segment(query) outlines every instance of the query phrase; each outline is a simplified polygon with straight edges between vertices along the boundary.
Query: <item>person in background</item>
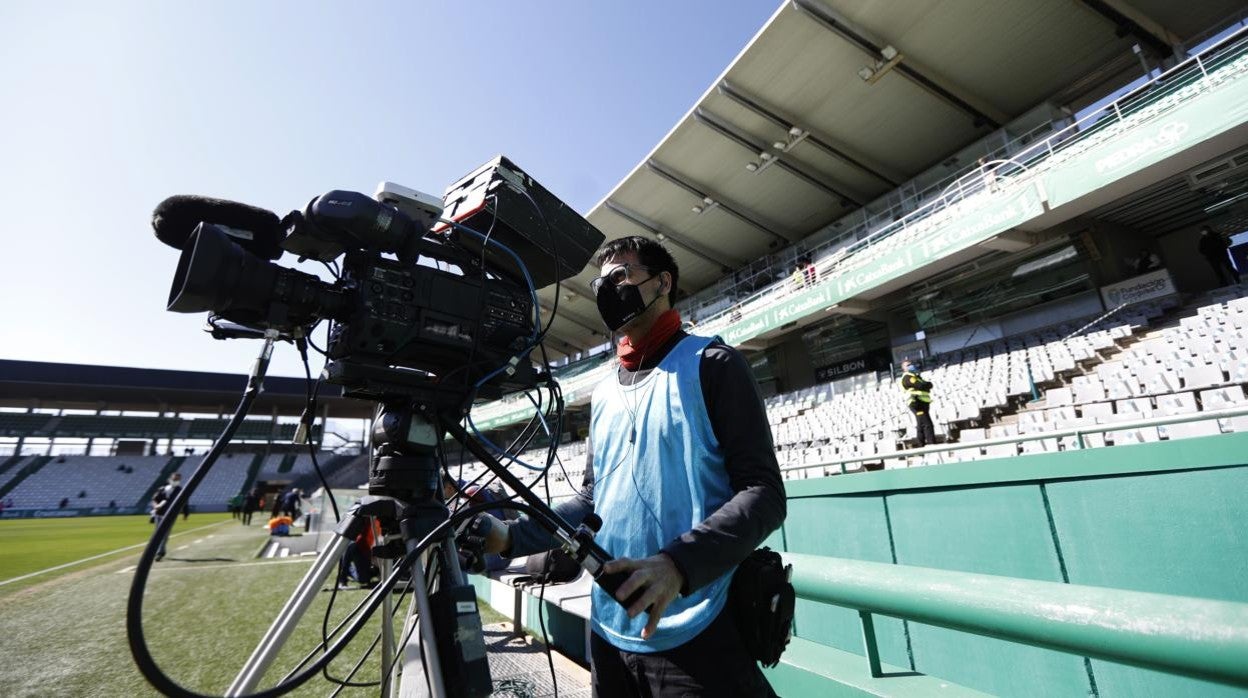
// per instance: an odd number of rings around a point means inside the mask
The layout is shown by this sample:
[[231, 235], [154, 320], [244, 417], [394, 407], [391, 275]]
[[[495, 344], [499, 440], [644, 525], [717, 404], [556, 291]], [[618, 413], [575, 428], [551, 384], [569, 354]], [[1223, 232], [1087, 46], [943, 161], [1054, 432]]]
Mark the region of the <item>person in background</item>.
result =
[[1241, 281], [1241, 277], [1238, 271], [1232, 264], [1228, 253], [1229, 243], [1224, 236], [1213, 230], [1210, 226], [1205, 225], [1200, 228], [1200, 238], [1198, 244], [1198, 250], [1206, 259], [1215, 272], [1221, 285], [1229, 285], [1232, 280], [1238, 285]]
[[935, 432], [930, 413], [932, 400], [930, 392], [933, 386], [931, 382], [924, 380], [920, 374], [921, 367], [918, 362], [907, 359], [902, 362], [903, 374], [901, 380], [901, 387], [908, 395], [907, 405], [915, 416], [917, 437], [919, 447], [935, 443]]
[[794, 292], [799, 291], [805, 286], [805, 266], [800, 259], [795, 263], [794, 270], [790, 276], [790, 283], [791, 287]]
[[302, 492], [297, 488], [293, 488], [282, 496], [282, 509], [285, 514], [293, 520], [298, 519], [300, 514]]
[[1160, 258], [1153, 252], [1147, 248], [1141, 248], [1137, 256], [1131, 262], [1134, 275], [1142, 274], [1161, 268]]
[[[156, 490], [151, 501], [152, 521], [158, 527], [163, 517], [171, 505], [173, 500], [182, 490], [181, 473], [176, 472], [170, 475], [168, 483]], [[156, 561], [162, 560], [166, 553], [167, 536], [160, 541], [156, 557]]]
[[339, 590], [349, 589], [349, 582], [354, 579], [362, 589], [373, 585], [377, 572], [372, 563], [372, 549], [376, 543], [375, 522], [371, 522], [354, 540], [349, 541], [340, 561], [336, 584]]
[[260, 494], [258, 489], [254, 488], [245, 495], [243, 502], [242, 517], [241, 521], [243, 525], [250, 525], [254, 512], [262, 506]]
[[810, 257], [805, 257], [802, 261], [804, 268], [804, 277], [805, 281], [808, 286], [813, 285], [817, 282], [818, 278], [817, 268]]

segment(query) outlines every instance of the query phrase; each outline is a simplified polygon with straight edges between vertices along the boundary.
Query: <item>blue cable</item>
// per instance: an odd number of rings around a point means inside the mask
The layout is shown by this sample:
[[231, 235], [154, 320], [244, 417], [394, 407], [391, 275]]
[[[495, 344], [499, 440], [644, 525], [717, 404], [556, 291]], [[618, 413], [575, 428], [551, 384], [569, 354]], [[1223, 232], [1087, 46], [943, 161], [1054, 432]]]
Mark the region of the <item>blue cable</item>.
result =
[[[469, 412], [465, 417], [474, 436], [484, 445], [514, 462], [531, 471], [540, 472], [546, 468], [531, 465], [515, 456], [506, 453], [506, 450], [496, 445], [482, 434], [475, 426]], [[539, 411], [538, 415], [544, 426], [545, 422]], [[507, 464], [500, 461], [503, 465]]]
[[[456, 229], [466, 232], [480, 239], [484, 245], [495, 245], [513, 258], [524, 277], [530, 293], [535, 315], [534, 329], [531, 343], [517, 354], [517, 358], [527, 353], [536, 347], [540, 330], [540, 309], [535, 286], [527, 267], [517, 253], [502, 243], [488, 239], [487, 236], [472, 228], [448, 219], [439, 219]], [[512, 461], [532, 471], [540, 471], [545, 468], [532, 466], [515, 456], [511, 456], [480, 433], [473, 422], [469, 411], [465, 416], [467, 422], [475, 437], [483, 444], [497, 453], [509, 457]], [[487, 382], [510, 367], [510, 360], [484, 376], [474, 385], [474, 389], [478, 389]], [[548, 435], [549, 428], [539, 410], [538, 417]]]
[[[540, 327], [539, 305], [535, 287], [527, 267], [517, 253], [502, 243], [494, 240], [489, 240], [485, 235], [474, 229], [448, 219], [440, 219], [440, 221], [460, 230], [468, 233], [480, 239], [484, 245], [493, 245], [505, 252], [513, 258], [524, 277], [531, 296], [535, 315], [535, 322], [533, 338], [536, 342]], [[531, 349], [535, 344], [528, 347]]]
[[[532, 342], [519, 353], [516, 358], [523, 355], [536, 347], [538, 342], [541, 323], [540, 318], [540, 307], [535, 287], [527, 267], [517, 253], [505, 245], [496, 241], [489, 240], [487, 236], [472, 228], [447, 219], [439, 219], [444, 223], [477, 237], [482, 240], [483, 245], [493, 245], [504, 251], [514, 259], [523, 275], [529, 290], [535, 315]], [[473, 387], [478, 389], [487, 382], [510, 367], [512, 362], [507, 362], [484, 376]]]

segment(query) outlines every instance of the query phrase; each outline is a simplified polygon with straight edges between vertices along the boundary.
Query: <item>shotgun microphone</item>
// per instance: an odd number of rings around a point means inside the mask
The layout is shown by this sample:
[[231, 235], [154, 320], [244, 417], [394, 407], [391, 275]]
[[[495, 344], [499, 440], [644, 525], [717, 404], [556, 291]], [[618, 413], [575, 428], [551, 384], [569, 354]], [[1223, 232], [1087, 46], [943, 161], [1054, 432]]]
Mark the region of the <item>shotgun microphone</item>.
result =
[[280, 244], [285, 234], [280, 218], [273, 212], [238, 202], [192, 195], [175, 195], [164, 200], [153, 210], [152, 225], [158, 240], [181, 251], [200, 222], [218, 225], [240, 246], [261, 259], [276, 260], [283, 254]]

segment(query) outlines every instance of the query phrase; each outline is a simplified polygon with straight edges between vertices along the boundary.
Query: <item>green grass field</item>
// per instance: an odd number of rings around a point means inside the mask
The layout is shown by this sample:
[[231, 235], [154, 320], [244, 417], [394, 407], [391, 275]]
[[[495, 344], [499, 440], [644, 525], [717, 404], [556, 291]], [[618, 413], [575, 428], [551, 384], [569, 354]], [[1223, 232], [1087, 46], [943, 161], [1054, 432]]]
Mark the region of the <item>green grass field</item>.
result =
[[[137, 556], [153, 531], [153, 526], [146, 515], [110, 516], [53, 519], [21, 519], [0, 521], [0, 597], [26, 585], [42, 582], [60, 574], [71, 574], [78, 565], [48, 572], [22, 582], [4, 583], [15, 578], [102, 555], [106, 556], [83, 564], [88, 564], [113, 558], [107, 554]], [[231, 519], [228, 513], [213, 514], [193, 514], [190, 518], [176, 522], [171, 539], [175, 541], [192, 531]]]
[[[144, 516], [0, 521], [0, 696], [157, 696], [134, 664], [125, 638], [125, 605], [135, 565], [152, 528]], [[221, 696], [312, 562], [312, 556], [265, 560], [256, 557], [270, 537], [258, 524], [245, 528], [225, 514], [196, 514], [176, 524], [165, 560], [155, 565], [145, 594], [144, 627], [152, 653], [161, 669], [190, 690]], [[319, 643], [321, 622], [331, 597], [327, 587], [316, 598], [261, 686], [271, 686]], [[365, 629], [330, 668], [335, 676], [344, 677], [377, 635], [381, 624], [376, 613]], [[367, 594], [354, 589], [336, 593], [330, 628]], [[289, 696], [323, 696], [332, 693], [333, 685], [316, 678]], [[356, 680], [375, 681], [380, 675], [379, 660], [373, 654]], [[377, 696], [378, 688], [345, 688], [343, 696]], [[484, 623], [503, 620], [487, 607], [481, 607]], [[408, 610], [405, 596], [398, 617]]]
[[[258, 560], [256, 556], [269, 537], [259, 525], [244, 527], [224, 515], [195, 515], [175, 527], [166, 559], [154, 566], [145, 597], [144, 628], [157, 663], [180, 684], [197, 691], [222, 694], [310, 564], [313, 558]], [[144, 696], [157, 695], [135, 667], [125, 638], [125, 603], [141, 547], [136, 547], [0, 587], [0, 685], [5, 696]], [[5, 521], [0, 528], [0, 581], [144, 542], [152, 530], [145, 517]], [[319, 594], [263, 685], [271, 685], [319, 642], [319, 627], [331, 594]], [[332, 668], [337, 675], [345, 675], [371, 642], [381, 624], [375, 619]], [[338, 593], [331, 617], [335, 623], [366, 594], [352, 590]], [[316, 680], [290, 695], [327, 695], [332, 687]], [[373, 681], [381, 674], [376, 661], [371, 661], [361, 676]], [[342, 695], [377, 695], [377, 688], [345, 690]]]

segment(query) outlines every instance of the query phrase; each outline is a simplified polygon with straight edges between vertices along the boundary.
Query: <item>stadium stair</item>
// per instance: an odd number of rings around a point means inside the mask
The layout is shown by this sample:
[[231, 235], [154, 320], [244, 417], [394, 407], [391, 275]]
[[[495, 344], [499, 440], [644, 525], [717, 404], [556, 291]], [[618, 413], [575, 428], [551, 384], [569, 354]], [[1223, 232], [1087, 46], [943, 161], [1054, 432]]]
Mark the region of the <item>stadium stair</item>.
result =
[[[1006, 426], [1025, 427], [1022, 422], [1031, 421], [1033, 416], [1053, 408], [1070, 407], [1073, 413], [1077, 408], [1086, 412], [1086, 401], [1078, 400], [1079, 382], [1085, 379], [1097, 377], [1097, 368], [1137, 343], [1159, 340], [1179, 330], [1194, 318], [1201, 316], [1203, 306], [1218, 302], [1218, 289], [1216, 291], [1187, 296], [1176, 306], [1164, 308], [1162, 314], [1149, 321], [1147, 330], [1122, 338], [1111, 347], [1105, 347], [1084, 360], [1077, 361], [1074, 369], [1057, 373], [1054, 380], [1036, 384], [1044, 394], [1037, 400], [1024, 400], [1011, 410], [1001, 410], [980, 425], [984, 429]], [[1107, 401], [1113, 401], [1113, 397], [1106, 397]]]
[[186, 459], [185, 457], [173, 457], [162, 469], [159, 475], [155, 480], [133, 506], [145, 510], [158, 488], [167, 482], [170, 475], [178, 470]]
[[255, 454], [251, 463], [248, 468], [247, 474], [240, 492], [245, 493], [250, 492], [254, 485], [258, 474], [264, 462], [264, 456], [261, 454]]
[[[361, 456], [363, 454], [335, 454], [328, 459], [318, 464], [327, 482], [333, 483], [333, 476]], [[310, 492], [321, 486], [320, 478], [313, 472], [299, 476], [292, 484], [292, 487], [298, 488], [306, 492]]]
[[5, 496], [14, 489], [24, 480], [36, 472], [53, 459], [53, 456], [41, 456], [26, 466], [2, 487], [0, 487], [0, 497]]
[[26, 457], [18, 455], [13, 455], [6, 459], [3, 464], [0, 464], [0, 476], [4, 475], [9, 469], [15, 466]]

